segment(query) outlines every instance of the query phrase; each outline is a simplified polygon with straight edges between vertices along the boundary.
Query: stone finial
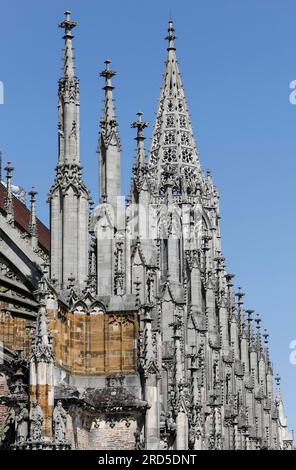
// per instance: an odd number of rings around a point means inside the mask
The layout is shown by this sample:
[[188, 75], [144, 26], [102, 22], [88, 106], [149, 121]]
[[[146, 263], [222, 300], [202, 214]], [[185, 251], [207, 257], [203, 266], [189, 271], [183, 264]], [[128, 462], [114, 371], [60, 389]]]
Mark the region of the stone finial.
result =
[[148, 123], [142, 120], [142, 115], [143, 115], [142, 111], [137, 113], [138, 118], [137, 121], [135, 121], [131, 124], [131, 128], [136, 128], [137, 130], [137, 135], [135, 139], [137, 142], [137, 163], [140, 164], [144, 164], [145, 162], [145, 152], [144, 143], [145, 137], [143, 134], [143, 130], [148, 127]]
[[263, 338], [264, 336], [264, 344], [267, 345], [268, 345], [268, 339], [269, 335], [266, 328], [265, 330], [264, 328]]
[[249, 309], [247, 310], [246, 311], [247, 315], [248, 329], [248, 336], [249, 342], [252, 342], [253, 340], [253, 316], [254, 310], [250, 309]]
[[243, 298], [245, 295], [244, 291], [243, 293], [242, 290], [242, 289], [239, 285], [238, 290], [235, 294], [236, 298], [237, 296], [237, 301], [238, 305], [242, 305], [243, 303]]
[[237, 297], [238, 313], [239, 325], [239, 329], [240, 335], [242, 335], [244, 326], [244, 313], [243, 304], [244, 306], [243, 298], [245, 295], [244, 291], [243, 293], [241, 287], [238, 287], [238, 289], [236, 293], [235, 294], [236, 299]]
[[277, 388], [276, 393], [276, 401], [279, 402], [281, 401], [281, 378], [277, 372], [277, 375], [275, 376], [276, 388]]
[[209, 182], [209, 183], [213, 183], [212, 178], [212, 174], [210, 169], [207, 169], [206, 171], [206, 175], [207, 179]]
[[105, 86], [103, 89], [109, 88], [109, 89], [113, 90], [114, 88], [111, 81], [112, 77], [116, 75], [116, 71], [110, 69], [111, 60], [107, 59], [104, 61], [105, 67], [105, 68], [101, 73], [100, 71], [100, 76], [105, 78]]
[[261, 319], [259, 315], [260, 314], [256, 314], [256, 316], [255, 320], [257, 333], [256, 334], [256, 343], [258, 352], [260, 352], [262, 348], [261, 341], [261, 326], [260, 328]]
[[72, 41], [73, 37], [72, 30], [77, 24], [77, 22], [71, 20], [70, 16], [71, 12], [66, 10], [65, 15], [65, 19], [59, 25], [59, 27], [64, 29], [65, 31], [63, 38], [65, 41], [64, 65], [63, 69], [64, 73], [64, 77], [70, 78], [74, 77], [74, 68], [75, 70], [74, 63], [73, 52]]
[[264, 335], [262, 335], [264, 339], [264, 351], [266, 359], [268, 365], [270, 364], [269, 349], [269, 340], [268, 342], [269, 335], [267, 330], [265, 328], [263, 334]]
[[73, 28], [74, 28], [77, 26], [77, 22], [71, 20], [71, 12], [68, 10], [64, 12], [65, 18], [58, 26], [66, 31], [65, 32], [65, 36], [63, 37], [73, 38], [72, 32], [71, 32]]
[[145, 138], [143, 134], [143, 130], [148, 127], [148, 123], [144, 121], [142, 121], [142, 117], [143, 113], [139, 111], [137, 114], [138, 118], [136, 122], [135, 120], [131, 125], [131, 128], [137, 128], [137, 137], [134, 139], [138, 141], [140, 140], [144, 140]]
[[176, 38], [175, 34], [175, 30], [173, 26], [173, 22], [171, 19], [168, 24], [168, 34], [165, 39], [168, 40], [168, 46], [167, 50], [169, 51], [172, 50], [176, 50], [174, 43], [174, 41]]
[[116, 75], [115, 71], [110, 69], [111, 60], [105, 59], [105, 69], [100, 73], [100, 77], [105, 77], [105, 84], [103, 88], [105, 91], [105, 95], [103, 115], [100, 121], [101, 134], [104, 139], [105, 146], [108, 147], [111, 135], [115, 132], [116, 136], [116, 142], [119, 149], [120, 149], [120, 141], [118, 129], [117, 125], [117, 121], [114, 102], [113, 95], [113, 91], [114, 87], [112, 84], [112, 77]]
[[228, 289], [232, 288], [233, 286], [232, 280], [235, 276], [235, 274], [232, 274], [229, 273], [225, 274], [225, 277]]
[[105, 99], [104, 114], [101, 120], [101, 127], [102, 131], [104, 131], [106, 135], [114, 128], [115, 128], [117, 124], [114, 103], [112, 90], [115, 88], [112, 84], [112, 77], [116, 75], [116, 72], [110, 69], [111, 60], [107, 59], [104, 61], [105, 65], [105, 69], [100, 73], [100, 77], [105, 77], [105, 85], [102, 90], [105, 90]]
[[38, 193], [33, 186], [32, 189], [29, 193], [30, 199], [30, 224], [29, 228], [31, 236], [31, 240], [33, 249], [36, 249], [38, 246], [37, 222], [36, 211], [36, 197]]
[[11, 166], [11, 162], [8, 161], [6, 166], [4, 169], [6, 172], [6, 182], [7, 180], [6, 187], [5, 209], [6, 211], [6, 219], [8, 223], [13, 224], [14, 222], [14, 211], [13, 204], [12, 183], [12, 172], [14, 171], [14, 167]]

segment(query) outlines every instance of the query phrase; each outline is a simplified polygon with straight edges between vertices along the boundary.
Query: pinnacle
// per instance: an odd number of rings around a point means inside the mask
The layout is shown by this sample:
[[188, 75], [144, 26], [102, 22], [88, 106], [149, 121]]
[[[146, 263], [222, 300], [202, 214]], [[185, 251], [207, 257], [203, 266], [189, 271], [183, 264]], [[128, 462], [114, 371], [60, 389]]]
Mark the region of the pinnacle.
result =
[[173, 24], [170, 20], [167, 39], [169, 40], [168, 54], [166, 63], [153, 133], [149, 161], [156, 174], [156, 178], [158, 181], [158, 189], [161, 193], [163, 184], [165, 167], [170, 166], [174, 173], [174, 186], [176, 193], [181, 192], [181, 188], [188, 185], [189, 181], [195, 183], [201, 172], [198, 155], [191, 125], [180, 73], [175, 53], [174, 40], [175, 38]]

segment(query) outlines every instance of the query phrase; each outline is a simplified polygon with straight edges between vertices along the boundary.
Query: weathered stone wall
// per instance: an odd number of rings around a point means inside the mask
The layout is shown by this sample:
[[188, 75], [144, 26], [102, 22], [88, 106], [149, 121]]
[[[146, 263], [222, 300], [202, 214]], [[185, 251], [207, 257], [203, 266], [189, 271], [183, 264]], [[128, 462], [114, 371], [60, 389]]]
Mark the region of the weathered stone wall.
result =
[[[32, 339], [32, 335], [34, 327], [34, 321], [27, 319], [23, 317], [19, 317], [16, 313], [11, 313], [8, 311], [2, 310], [4, 311], [0, 311], [0, 342], [7, 348], [15, 352], [17, 349], [22, 350], [24, 356], [28, 354], [31, 350]], [[6, 309], [5, 308], [9, 309], [9, 305], [5, 303], [1, 302], [0, 304], [0, 308]]]
[[[108, 314], [103, 313], [89, 314], [78, 312], [69, 312], [63, 317], [57, 316], [53, 309], [48, 312], [50, 323], [50, 331], [53, 337], [53, 342], [55, 357], [58, 364], [74, 374], [104, 374], [122, 372], [134, 372], [136, 368], [138, 329], [137, 315], [135, 313], [125, 314], [118, 313]], [[0, 311], [0, 342], [11, 351], [21, 350], [24, 358], [31, 352], [35, 321], [20, 317], [7, 311]], [[7, 304], [1, 303], [0, 308], [10, 308]]]
[[83, 427], [81, 423], [77, 423], [77, 449], [100, 450], [134, 450], [136, 445], [135, 436], [137, 428], [137, 423], [135, 419], [130, 419], [113, 422], [110, 422], [103, 419], [101, 420], [97, 420], [93, 423], [90, 431], [88, 431]]
[[78, 374], [93, 375], [124, 372], [128, 373], [136, 371], [138, 345], [138, 322], [136, 313], [122, 314], [124, 313], [115, 313], [111, 314], [101, 312], [89, 314], [80, 311], [66, 313], [64, 317], [58, 317], [53, 310], [49, 311], [50, 325], [50, 330], [53, 336], [53, 344], [56, 361], [59, 365], [67, 370], [72, 374]]
[[[0, 396], [6, 396], [8, 393], [6, 378], [4, 374], [0, 374]], [[4, 404], [0, 404], [0, 429], [1, 429], [8, 412], [8, 407]]]
[[30, 386], [30, 393], [29, 400], [31, 405], [34, 400], [36, 400], [40, 406], [42, 410], [44, 419], [42, 427], [42, 436], [46, 438], [52, 438], [52, 419], [53, 407], [49, 401], [49, 397], [51, 397], [53, 393], [52, 386], [47, 384], [39, 384], [37, 385]]

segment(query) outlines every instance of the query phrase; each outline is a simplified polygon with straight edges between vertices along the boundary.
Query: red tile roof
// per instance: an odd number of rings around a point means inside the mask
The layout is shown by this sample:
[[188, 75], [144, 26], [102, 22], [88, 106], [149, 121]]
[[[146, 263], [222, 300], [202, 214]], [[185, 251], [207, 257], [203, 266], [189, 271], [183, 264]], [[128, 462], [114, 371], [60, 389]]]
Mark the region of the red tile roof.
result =
[[[16, 224], [25, 232], [30, 233], [29, 229], [30, 221], [30, 210], [17, 198], [13, 195], [14, 219]], [[39, 242], [40, 247], [48, 253], [50, 252], [50, 232], [48, 228], [37, 218], [38, 244]], [[1, 182], [0, 184], [0, 210], [5, 213], [5, 208], [6, 188]]]

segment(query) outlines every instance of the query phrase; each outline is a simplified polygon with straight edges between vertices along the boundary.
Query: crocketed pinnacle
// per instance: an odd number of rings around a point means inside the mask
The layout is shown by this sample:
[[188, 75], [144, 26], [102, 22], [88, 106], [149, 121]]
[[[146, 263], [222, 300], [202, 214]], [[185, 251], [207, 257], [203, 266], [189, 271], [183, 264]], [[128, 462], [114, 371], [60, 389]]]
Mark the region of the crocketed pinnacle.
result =
[[73, 37], [72, 30], [77, 24], [77, 22], [71, 20], [70, 16], [71, 12], [66, 10], [65, 15], [65, 20], [59, 24], [59, 27], [64, 29], [65, 33], [63, 37], [65, 41], [64, 58], [64, 64], [63, 68], [64, 72], [64, 77], [73, 78], [75, 74], [74, 69], [75, 69], [74, 65], [73, 50], [72, 41]]
[[38, 290], [35, 294], [40, 298], [36, 322], [36, 330], [33, 338], [32, 347], [31, 359], [38, 361], [43, 361], [47, 362], [53, 360], [53, 352], [51, 342], [51, 337], [48, 326], [49, 321], [48, 321], [46, 305], [47, 294], [47, 290], [45, 281], [43, 278], [39, 283]]
[[14, 222], [14, 208], [13, 204], [12, 183], [12, 172], [14, 171], [14, 167], [11, 164], [11, 162], [7, 162], [7, 166], [3, 169], [6, 171], [6, 196], [5, 201], [6, 219], [8, 223], [13, 224]]
[[116, 72], [110, 69], [110, 60], [106, 59], [104, 63], [105, 63], [105, 68], [100, 74], [100, 76], [105, 78], [105, 85], [102, 90], [105, 90], [105, 96], [104, 105], [103, 116], [100, 122], [101, 131], [101, 135], [103, 138], [106, 147], [111, 141], [113, 137], [116, 137], [115, 142], [120, 148], [120, 142], [116, 116], [113, 96], [113, 92], [112, 77], [116, 75]]
[[137, 113], [138, 118], [136, 122], [135, 120], [131, 125], [132, 128], [136, 128], [137, 130], [137, 135], [135, 139], [137, 142], [137, 163], [141, 165], [145, 164], [145, 150], [144, 143], [145, 137], [143, 133], [143, 130], [148, 127], [148, 123], [142, 120], [142, 115], [143, 115], [142, 111]]

